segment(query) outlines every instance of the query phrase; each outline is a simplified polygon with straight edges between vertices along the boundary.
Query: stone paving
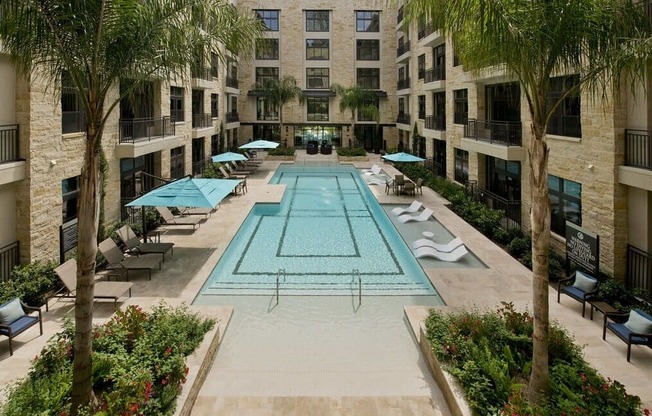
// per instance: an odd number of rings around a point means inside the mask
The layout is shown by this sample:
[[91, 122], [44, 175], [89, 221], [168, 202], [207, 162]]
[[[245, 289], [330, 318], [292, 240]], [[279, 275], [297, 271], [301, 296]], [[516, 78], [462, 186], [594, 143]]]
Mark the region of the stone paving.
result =
[[[149, 282], [145, 275], [131, 277], [134, 284], [131, 297], [120, 305], [137, 304], [148, 307], [162, 300], [173, 305], [184, 303], [190, 304], [255, 202], [279, 202], [284, 192], [284, 185], [268, 185], [269, 178], [280, 162], [267, 161], [247, 179], [249, 193], [223, 201], [218, 211], [195, 231], [181, 227], [162, 227], [162, 240], [176, 243], [173, 256], [167, 256], [161, 271], [156, 271]], [[447, 304], [446, 308], [470, 307], [495, 308], [503, 301], [513, 301], [520, 309], [531, 306], [532, 281], [531, 272], [445, 207], [446, 201], [434, 192], [424, 187], [424, 193], [416, 197], [435, 212], [435, 217], [453, 234], [462, 238], [467, 247], [487, 265], [488, 269], [425, 269], [428, 276]], [[380, 396], [376, 397], [199, 397], [191, 414], [252, 415], [376, 415], [448, 415], [449, 411], [441, 399], [440, 392], [433, 391], [431, 397]], [[633, 345], [631, 363], [626, 362], [626, 344], [608, 333], [606, 342], [602, 340], [602, 317], [598, 312], [593, 321], [581, 317], [581, 304], [567, 297], [562, 297], [561, 305], [556, 303], [556, 291], [551, 288], [549, 294], [551, 318], [558, 321], [572, 333], [579, 344], [583, 345], [586, 359], [604, 375], [622, 382], [629, 392], [640, 396], [647, 407], [652, 407], [652, 349]], [[60, 330], [64, 317], [73, 317], [74, 303], [70, 300], [51, 301], [50, 312], [44, 312], [44, 336], [39, 336], [38, 328], [33, 328], [14, 339], [14, 355], [9, 357], [7, 338], [0, 338], [0, 385], [5, 386], [28, 373], [31, 360], [39, 353], [49, 337]], [[222, 333], [229, 321], [233, 309], [226, 307], [195, 307], [199, 312], [218, 319]], [[406, 305], [405, 312], [417, 335], [420, 322], [427, 316], [427, 307]], [[386, 194], [383, 186], [369, 186], [379, 202], [409, 204], [410, 198]], [[113, 312], [113, 303], [98, 301], [94, 311], [94, 319], [98, 324], [109, 319]], [[308, 155], [299, 150], [296, 163], [311, 163], [315, 161], [336, 160], [336, 155]], [[377, 162], [390, 176], [398, 172], [390, 165], [381, 162], [378, 155], [370, 155], [369, 161], [354, 163], [359, 167], [368, 167]], [[201, 362], [203, 349], [191, 360]]]

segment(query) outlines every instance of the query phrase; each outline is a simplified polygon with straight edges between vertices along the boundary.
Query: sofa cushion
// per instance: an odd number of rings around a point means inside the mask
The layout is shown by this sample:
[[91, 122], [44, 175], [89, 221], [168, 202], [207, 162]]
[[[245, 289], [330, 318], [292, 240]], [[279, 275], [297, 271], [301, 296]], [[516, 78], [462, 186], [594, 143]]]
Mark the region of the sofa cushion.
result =
[[20, 302], [19, 298], [16, 298], [11, 301], [6, 303], [0, 307], [0, 324], [9, 325], [20, 318], [26, 315]]
[[598, 281], [594, 278], [583, 273], [579, 271], [576, 271], [575, 276], [575, 280], [573, 286], [579, 289], [584, 292], [591, 292], [597, 287]]
[[652, 320], [649, 319], [640, 314], [637, 310], [631, 310], [628, 321], [623, 324], [631, 331], [635, 333], [644, 334], [648, 334], [652, 333]]

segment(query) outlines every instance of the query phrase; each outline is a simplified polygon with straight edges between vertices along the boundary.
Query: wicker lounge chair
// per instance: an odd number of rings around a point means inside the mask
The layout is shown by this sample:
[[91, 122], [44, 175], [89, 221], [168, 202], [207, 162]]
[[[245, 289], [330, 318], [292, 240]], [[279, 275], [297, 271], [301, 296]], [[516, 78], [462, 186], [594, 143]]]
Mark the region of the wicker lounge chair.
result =
[[150, 281], [152, 270], [157, 268], [160, 269], [163, 256], [159, 254], [148, 254], [135, 257], [126, 257], [111, 238], [107, 238], [99, 244], [98, 248], [108, 263], [107, 269], [127, 269], [127, 278], [128, 280], [130, 270], [146, 270]]
[[[96, 281], [94, 285], [93, 295], [94, 299], [112, 299], [114, 302], [114, 306], [117, 310], [117, 303], [118, 299], [126, 295], [131, 298], [131, 289], [134, 283], [128, 282], [116, 282]], [[77, 273], [77, 264], [75, 259], [70, 259], [56, 268], [55, 272], [64, 285], [67, 292], [62, 297], [68, 296], [75, 297]], [[47, 300], [46, 305], [47, 308]]]
[[183, 226], [192, 225], [194, 230], [203, 219], [196, 216], [174, 216], [167, 207], [155, 207], [163, 219], [164, 221], [164, 225], [174, 225]]
[[162, 255], [164, 260], [165, 255], [169, 250], [173, 254], [174, 243], [157, 243], [141, 242], [139, 238], [131, 228], [129, 225], [125, 225], [117, 230], [117, 235], [124, 244], [128, 253], [137, 255], [146, 254], [157, 253]]

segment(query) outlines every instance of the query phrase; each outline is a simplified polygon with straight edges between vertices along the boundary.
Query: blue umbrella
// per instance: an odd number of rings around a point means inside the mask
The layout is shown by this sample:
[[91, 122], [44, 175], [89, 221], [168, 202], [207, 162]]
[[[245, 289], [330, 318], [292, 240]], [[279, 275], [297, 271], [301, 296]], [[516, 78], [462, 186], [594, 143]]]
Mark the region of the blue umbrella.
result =
[[125, 206], [154, 206], [177, 207], [179, 206], [188, 207], [213, 208], [228, 195], [232, 192], [235, 187], [242, 181], [240, 180], [224, 179], [197, 179], [185, 177], [154, 189], [129, 203]]
[[220, 162], [239, 161], [243, 161], [248, 160], [245, 156], [239, 153], [231, 152], [226, 152], [216, 155], [212, 156], [212, 161], [215, 163]]
[[408, 153], [400, 152], [398, 153], [390, 154], [382, 156], [385, 160], [388, 160], [394, 162], [421, 162], [425, 160], [425, 159], [418, 157]]
[[257, 140], [250, 142], [243, 145], [238, 148], [242, 149], [273, 149], [279, 146], [280, 143], [268, 141], [266, 140]]

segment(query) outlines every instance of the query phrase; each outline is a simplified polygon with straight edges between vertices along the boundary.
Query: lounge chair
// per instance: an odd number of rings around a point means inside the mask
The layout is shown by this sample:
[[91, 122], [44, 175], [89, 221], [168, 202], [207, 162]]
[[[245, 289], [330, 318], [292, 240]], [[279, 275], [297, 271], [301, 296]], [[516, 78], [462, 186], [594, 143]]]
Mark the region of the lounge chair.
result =
[[425, 246], [419, 247], [414, 250], [414, 254], [416, 258], [420, 258], [431, 257], [441, 261], [450, 262], [457, 262], [468, 253], [467, 248], [463, 245], [458, 247], [449, 253], [441, 252], [433, 248]]
[[252, 173], [253, 171], [252, 169], [238, 166], [233, 160], [232, 162], [228, 163], [225, 164], [226, 168], [233, 174], [241, 174], [248, 175]]
[[[93, 299], [112, 299], [114, 302], [114, 306], [117, 310], [117, 303], [118, 299], [128, 294], [128, 297], [131, 297], [131, 289], [134, 283], [128, 282], [120, 282], [96, 281], [94, 284]], [[77, 276], [77, 264], [75, 259], [70, 259], [56, 268], [55, 269], [56, 274], [63, 283], [67, 292], [63, 296], [75, 296]], [[46, 310], [48, 304], [49, 298], [46, 302]]]
[[431, 210], [427, 208], [426, 208], [418, 215], [413, 216], [409, 214], [405, 214], [398, 216], [397, 220], [401, 223], [404, 223], [412, 221], [422, 222], [430, 219], [434, 212]]
[[378, 165], [374, 165], [368, 170], [363, 170], [363, 173], [366, 175], [377, 175], [381, 174], [382, 170]]
[[[632, 309], [629, 314], [609, 313], [605, 314], [603, 329], [603, 340], [606, 340], [606, 330], [609, 329], [611, 331], [627, 344], [627, 361], [630, 362], [631, 350], [631, 345], [646, 345], [652, 349], [652, 316], [640, 309]], [[608, 322], [609, 319], [614, 322]]]
[[449, 253], [458, 247], [463, 245], [462, 240], [458, 237], [457, 237], [446, 244], [440, 244], [433, 241], [425, 238], [414, 241], [412, 245], [414, 249], [421, 247], [429, 247], [434, 249], [440, 252]]
[[[36, 307], [26, 306], [19, 298], [15, 298], [5, 303], [0, 306], [0, 334], [9, 337], [9, 344], [10, 356], [13, 356], [13, 350], [12, 341], [14, 337], [24, 332], [31, 327], [39, 323], [40, 335], [44, 334], [43, 333], [41, 308]], [[30, 315], [34, 312], [38, 312], [38, 316]]]
[[[586, 302], [595, 298], [597, 294], [599, 285], [599, 281], [595, 278], [578, 270], [568, 278], [559, 280], [558, 287], [557, 302], [560, 303], [560, 298], [561, 294], [565, 294], [582, 303], [582, 317], [585, 317], [585, 312]], [[572, 281], [573, 285], [567, 285]]]
[[128, 253], [138, 255], [156, 253], [163, 255], [163, 262], [165, 254], [169, 251], [173, 254], [174, 243], [147, 243], [149, 242], [142, 243], [139, 238], [131, 228], [129, 225], [125, 225], [116, 231], [118, 236], [125, 246]]
[[409, 207], [405, 208], [397, 207], [391, 210], [391, 213], [397, 216], [404, 214], [417, 212], [421, 209], [423, 205], [420, 201], [414, 200]]
[[387, 181], [379, 178], [370, 178], [366, 180], [366, 183], [369, 185], [386, 185]]
[[163, 219], [164, 221], [164, 225], [180, 225], [178, 226], [192, 225], [194, 230], [199, 224], [203, 219], [196, 216], [192, 217], [188, 216], [174, 216], [167, 207], [155, 207]]
[[184, 209], [180, 209], [180, 213], [182, 216], [193, 215], [204, 216], [207, 220], [212, 214], [212, 213], [216, 211], [219, 206], [219, 205], [214, 208], [199, 208], [185, 207]]
[[228, 173], [225, 169], [224, 166], [221, 166], [218, 168], [224, 177], [224, 178], [229, 179], [246, 179], [246, 175], [236, 175]]
[[130, 270], [147, 270], [149, 280], [151, 280], [151, 271], [156, 268], [161, 269], [162, 255], [152, 253], [135, 257], [126, 257], [111, 238], [107, 238], [98, 245], [98, 247], [101, 253], [108, 262], [107, 269], [127, 269], [127, 278], [128, 280]]

